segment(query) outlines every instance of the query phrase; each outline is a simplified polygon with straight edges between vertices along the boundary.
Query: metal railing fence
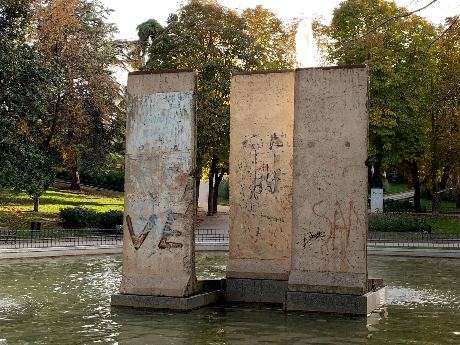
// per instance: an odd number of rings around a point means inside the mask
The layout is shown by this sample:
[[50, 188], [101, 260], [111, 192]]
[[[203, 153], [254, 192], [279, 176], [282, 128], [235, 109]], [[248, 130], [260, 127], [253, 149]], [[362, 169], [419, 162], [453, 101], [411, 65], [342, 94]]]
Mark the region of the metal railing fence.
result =
[[371, 246], [385, 246], [408, 247], [421, 247], [444, 248], [460, 248], [460, 234], [456, 233], [435, 233], [413, 232], [385, 232], [369, 231], [368, 236], [368, 244]]
[[30, 248], [64, 247], [87, 246], [110, 245], [122, 244], [122, 234], [119, 230], [113, 229], [42, 229], [40, 230], [4, 230], [0, 231], [0, 248], [7, 249]]
[[229, 241], [229, 235], [227, 231], [218, 229], [197, 229], [195, 232], [195, 242], [207, 242], [228, 243]]

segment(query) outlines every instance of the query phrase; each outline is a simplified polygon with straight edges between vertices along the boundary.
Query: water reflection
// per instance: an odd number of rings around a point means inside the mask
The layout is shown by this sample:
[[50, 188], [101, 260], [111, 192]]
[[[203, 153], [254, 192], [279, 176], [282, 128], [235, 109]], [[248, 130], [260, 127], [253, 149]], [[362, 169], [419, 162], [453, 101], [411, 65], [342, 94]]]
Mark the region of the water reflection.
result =
[[139, 344], [228, 344], [279, 344], [287, 342], [293, 344], [353, 344], [364, 343], [368, 336], [369, 332], [366, 326], [366, 319], [297, 313], [285, 313], [280, 310], [270, 309], [271, 310], [252, 308], [233, 308], [205, 308], [189, 313], [163, 313], [126, 310], [117, 313], [116, 318], [120, 319], [120, 343]]
[[[457, 260], [411, 258], [371, 257], [369, 262], [370, 276], [383, 277], [389, 286], [389, 305], [380, 313], [366, 319], [301, 313], [285, 313], [278, 309], [228, 307], [228, 308], [209, 307], [187, 313], [152, 312], [147, 310], [111, 309], [109, 303], [111, 294], [117, 291], [120, 279], [121, 263], [119, 256], [106, 256], [14, 261], [0, 261], [0, 339], [6, 338], [10, 344], [216, 344], [405, 344], [460, 344], [460, 327], [458, 320], [460, 305], [460, 269]], [[200, 253], [197, 257], [197, 274], [203, 278], [224, 276], [227, 256], [207, 255]]]

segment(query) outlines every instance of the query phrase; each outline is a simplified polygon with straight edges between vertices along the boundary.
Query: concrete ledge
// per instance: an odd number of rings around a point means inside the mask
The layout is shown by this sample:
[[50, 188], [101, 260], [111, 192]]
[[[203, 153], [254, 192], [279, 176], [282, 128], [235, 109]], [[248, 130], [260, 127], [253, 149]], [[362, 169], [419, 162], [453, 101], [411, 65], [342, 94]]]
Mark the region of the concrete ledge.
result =
[[195, 251], [219, 251], [228, 252], [229, 250], [229, 246], [228, 242], [195, 242]]
[[122, 245], [102, 245], [98, 246], [86, 246], [64, 247], [27, 248], [13, 249], [0, 249], [0, 259], [10, 259], [33, 258], [58, 257], [63, 256], [91, 255], [112, 254], [120, 254], [122, 251]]
[[342, 314], [346, 314], [366, 316], [386, 303], [386, 287], [383, 287], [376, 291], [372, 291], [364, 295], [359, 296], [355, 295], [331, 294], [296, 292], [287, 291], [286, 300], [284, 307], [285, 311], [294, 311], [317, 312]]
[[280, 281], [288, 280], [289, 276], [290, 262], [286, 259], [267, 259], [247, 258], [243, 259], [239, 258], [232, 258], [231, 252], [226, 272], [226, 277], [233, 279], [271, 280]]
[[195, 309], [206, 305], [218, 302], [220, 299], [221, 291], [219, 290], [207, 292], [186, 297], [147, 296], [122, 294], [116, 294], [111, 296], [111, 305], [113, 306], [139, 308], [160, 309], [183, 311]]
[[226, 278], [226, 284], [225, 301], [232, 302], [263, 303], [271, 303], [284, 304], [285, 296], [287, 289], [287, 280], [250, 279]]
[[413, 257], [422, 257], [445, 258], [460, 258], [460, 249], [425, 249], [410, 249], [391, 247], [392, 248], [387, 247], [383, 248], [368, 247], [368, 255], [381, 256], [390, 256]]
[[317, 293], [330, 294], [353, 295], [361, 296], [367, 292], [367, 278], [365, 273], [332, 272], [302, 271], [300, 270], [291, 270], [289, 277], [288, 286], [289, 291], [296, 292]]

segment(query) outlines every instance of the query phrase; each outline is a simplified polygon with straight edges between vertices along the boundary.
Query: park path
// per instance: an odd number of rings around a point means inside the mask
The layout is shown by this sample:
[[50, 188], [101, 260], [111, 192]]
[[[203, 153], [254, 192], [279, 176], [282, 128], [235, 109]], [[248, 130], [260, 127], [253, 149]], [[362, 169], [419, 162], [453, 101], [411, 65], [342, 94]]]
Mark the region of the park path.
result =
[[217, 231], [217, 233], [228, 234], [229, 230], [229, 206], [218, 205], [218, 211], [215, 215], [211, 216], [206, 216], [206, 210], [200, 207], [198, 210], [196, 230], [213, 229]]
[[414, 197], [414, 190], [412, 190], [405, 192], [397, 193], [386, 195], [384, 195], [384, 200], [403, 200], [410, 199]]

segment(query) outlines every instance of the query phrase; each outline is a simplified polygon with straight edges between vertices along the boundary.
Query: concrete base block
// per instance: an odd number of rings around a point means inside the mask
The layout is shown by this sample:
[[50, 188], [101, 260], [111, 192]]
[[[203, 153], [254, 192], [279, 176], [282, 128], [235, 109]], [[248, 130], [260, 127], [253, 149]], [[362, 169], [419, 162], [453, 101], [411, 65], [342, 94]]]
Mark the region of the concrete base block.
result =
[[116, 294], [111, 296], [111, 305], [114, 306], [130, 307], [135, 308], [163, 309], [184, 311], [194, 309], [213, 303], [218, 302], [220, 298], [220, 291], [215, 291], [195, 295], [187, 297], [173, 297], [157, 296], [135, 295]]
[[272, 303], [283, 304], [287, 290], [287, 280], [252, 279], [246, 279], [226, 278], [226, 286], [225, 301], [234, 302], [261, 303]]
[[288, 280], [290, 263], [288, 259], [282, 260], [272, 260], [250, 259], [242, 259], [232, 258], [232, 254], [230, 250], [230, 259], [227, 268], [226, 277], [229, 278], [259, 280], [272, 280], [281, 281]]
[[199, 282], [203, 292], [186, 297], [155, 296], [151, 295], [118, 294], [111, 295], [111, 305], [113, 306], [137, 308], [160, 309], [183, 311], [185, 311], [199, 308], [203, 306], [221, 301], [223, 288], [223, 280], [210, 280]]
[[292, 270], [289, 277], [288, 286], [289, 291], [312, 293], [334, 294], [353, 295], [361, 296], [367, 292], [366, 274], [357, 273], [335, 272], [320, 272], [308, 271]]
[[288, 291], [286, 295], [286, 301], [284, 307], [285, 311], [295, 311], [318, 312], [344, 314], [360, 315], [364, 316], [368, 315], [385, 304], [386, 302], [386, 287], [381, 287], [375, 291], [371, 291], [364, 295], [359, 296], [355, 295], [333, 294], [294, 292]]

